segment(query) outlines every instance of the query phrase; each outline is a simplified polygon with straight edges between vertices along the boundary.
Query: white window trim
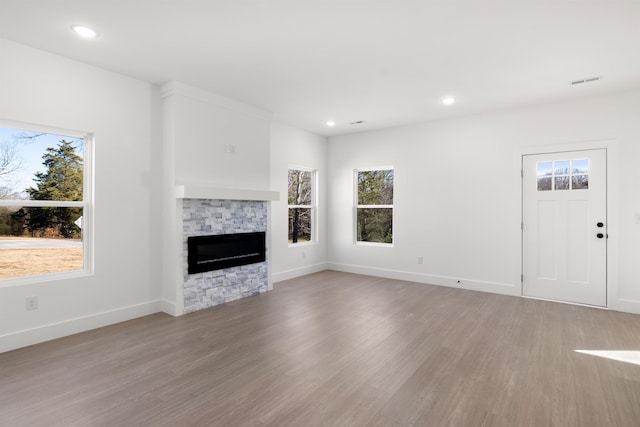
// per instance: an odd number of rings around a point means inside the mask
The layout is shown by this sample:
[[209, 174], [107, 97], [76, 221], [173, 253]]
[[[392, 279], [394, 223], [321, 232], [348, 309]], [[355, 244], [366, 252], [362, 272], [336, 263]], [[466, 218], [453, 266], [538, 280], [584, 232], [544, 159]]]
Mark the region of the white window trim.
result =
[[[318, 192], [317, 188], [318, 182], [318, 173], [317, 169], [309, 168], [308, 167], [294, 166], [290, 165], [287, 170], [298, 170], [312, 173], [311, 174], [311, 205], [291, 205], [287, 204], [287, 219], [289, 214], [289, 209], [298, 208], [311, 209], [311, 240], [307, 242], [289, 243], [288, 240], [288, 226], [287, 229], [287, 237], [288, 247], [291, 248], [314, 245], [318, 244], [318, 229], [317, 209], [318, 201], [317, 196]], [[287, 191], [287, 202], [288, 200], [288, 189]]]
[[[395, 200], [395, 167], [387, 165], [389, 166], [370, 167], [354, 169], [353, 172], [353, 195], [354, 199], [353, 220], [353, 241], [354, 245], [365, 246], [369, 246], [390, 248], [394, 247], [396, 241], [395, 234], [395, 212], [394, 205], [358, 205], [358, 173], [361, 172], [377, 171], [382, 170], [394, 170], [394, 202]], [[358, 235], [358, 219], [357, 215], [358, 209], [367, 209], [365, 208], [376, 209], [389, 208], [393, 210], [392, 219], [392, 243], [375, 242], [357, 241]]]
[[34, 200], [0, 200], [0, 206], [15, 207], [83, 207], [83, 269], [77, 270], [11, 278], [0, 279], [0, 287], [5, 287], [51, 281], [94, 275], [94, 203], [93, 198], [95, 185], [94, 172], [94, 137], [92, 133], [8, 120], [0, 119], [0, 126], [71, 137], [83, 139], [83, 201], [56, 201]]

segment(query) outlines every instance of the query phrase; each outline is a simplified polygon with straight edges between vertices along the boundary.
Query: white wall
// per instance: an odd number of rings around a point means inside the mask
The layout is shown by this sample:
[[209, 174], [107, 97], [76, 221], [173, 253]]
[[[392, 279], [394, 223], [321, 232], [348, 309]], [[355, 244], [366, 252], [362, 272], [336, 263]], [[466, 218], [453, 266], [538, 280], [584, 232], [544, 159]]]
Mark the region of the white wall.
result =
[[[326, 269], [327, 229], [326, 222], [327, 190], [326, 192], [327, 168], [326, 164], [327, 150], [326, 138], [273, 121], [271, 128], [271, 176], [272, 190], [280, 192], [280, 201], [272, 203], [271, 238], [273, 278], [275, 282]], [[292, 167], [299, 167], [317, 170], [318, 211], [317, 216], [318, 237], [317, 242], [311, 244], [301, 243], [294, 245], [288, 245], [288, 226], [287, 185], [288, 169]]]
[[[156, 267], [160, 253], [160, 188], [161, 158], [159, 154], [159, 93], [152, 85], [0, 39], [2, 62], [0, 69], [0, 115], [2, 119], [95, 133], [95, 274], [87, 277], [41, 282], [34, 280], [26, 285], [0, 286], [0, 352], [37, 342], [158, 311], [160, 292], [160, 275]], [[39, 297], [39, 308], [34, 311], [24, 311], [25, 296]]]
[[[163, 86], [163, 96], [171, 101], [172, 115], [165, 115], [165, 120], [173, 122], [173, 143], [175, 147], [174, 170], [176, 185], [193, 184], [222, 188], [261, 190], [269, 190], [270, 168], [269, 158], [270, 152], [270, 130], [271, 114], [245, 104], [202, 90], [176, 82], [171, 82]], [[233, 147], [234, 153], [225, 153], [225, 145]]]
[[[640, 225], [635, 223], [635, 214], [640, 211], [640, 166], [640, 91], [626, 93], [542, 106], [538, 106], [339, 137], [329, 138], [328, 155], [329, 175], [328, 250], [330, 267], [340, 270], [380, 275], [453, 286], [461, 279], [462, 287], [516, 295], [520, 295], [520, 155], [535, 146], [551, 151], [571, 144], [575, 146], [608, 145], [614, 170], [610, 170], [610, 195], [618, 203], [609, 212], [609, 243], [612, 274], [609, 307], [640, 313]], [[353, 169], [392, 164], [395, 168], [395, 193], [394, 244], [393, 248], [353, 245]], [[424, 256], [424, 265], [417, 264], [417, 256]]]

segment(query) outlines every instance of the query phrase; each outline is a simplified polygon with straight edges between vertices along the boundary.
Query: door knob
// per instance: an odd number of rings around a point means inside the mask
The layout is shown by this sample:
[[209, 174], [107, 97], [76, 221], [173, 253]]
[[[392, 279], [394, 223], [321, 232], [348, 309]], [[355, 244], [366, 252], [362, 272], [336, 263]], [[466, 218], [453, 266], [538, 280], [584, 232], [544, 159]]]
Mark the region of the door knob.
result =
[[596, 224], [598, 228], [601, 228], [605, 225], [601, 222], [599, 222]]
[[597, 238], [602, 239], [604, 236], [604, 234], [600, 233], [598, 233], [597, 236]]

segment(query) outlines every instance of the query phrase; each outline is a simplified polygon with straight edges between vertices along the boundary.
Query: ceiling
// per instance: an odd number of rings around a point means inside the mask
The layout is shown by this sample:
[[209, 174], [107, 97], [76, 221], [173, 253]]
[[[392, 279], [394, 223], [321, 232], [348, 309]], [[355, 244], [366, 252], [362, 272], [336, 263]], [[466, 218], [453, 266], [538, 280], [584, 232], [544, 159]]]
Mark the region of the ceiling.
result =
[[[196, 86], [272, 112], [277, 120], [320, 134], [329, 136], [478, 113], [494, 110], [640, 88], [640, 1], [515, 1], [293, 0], [0, 0], [0, 37], [154, 83], [174, 80]], [[80, 39], [69, 28], [76, 23], [94, 28], [100, 34], [93, 40]], [[571, 86], [570, 81], [603, 75], [601, 81]], [[456, 104], [446, 107], [440, 102], [444, 96], [456, 97]], [[327, 119], [337, 122], [333, 129], [325, 126]]]

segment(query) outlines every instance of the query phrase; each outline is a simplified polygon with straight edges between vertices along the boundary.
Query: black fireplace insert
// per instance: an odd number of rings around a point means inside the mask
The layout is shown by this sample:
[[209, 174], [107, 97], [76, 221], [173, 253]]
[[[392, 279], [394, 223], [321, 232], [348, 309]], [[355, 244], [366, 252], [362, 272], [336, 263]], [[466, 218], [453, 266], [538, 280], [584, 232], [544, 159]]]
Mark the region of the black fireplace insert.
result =
[[188, 237], [187, 241], [188, 257], [188, 273], [191, 274], [262, 262], [266, 260], [265, 232], [251, 232], [230, 234]]

